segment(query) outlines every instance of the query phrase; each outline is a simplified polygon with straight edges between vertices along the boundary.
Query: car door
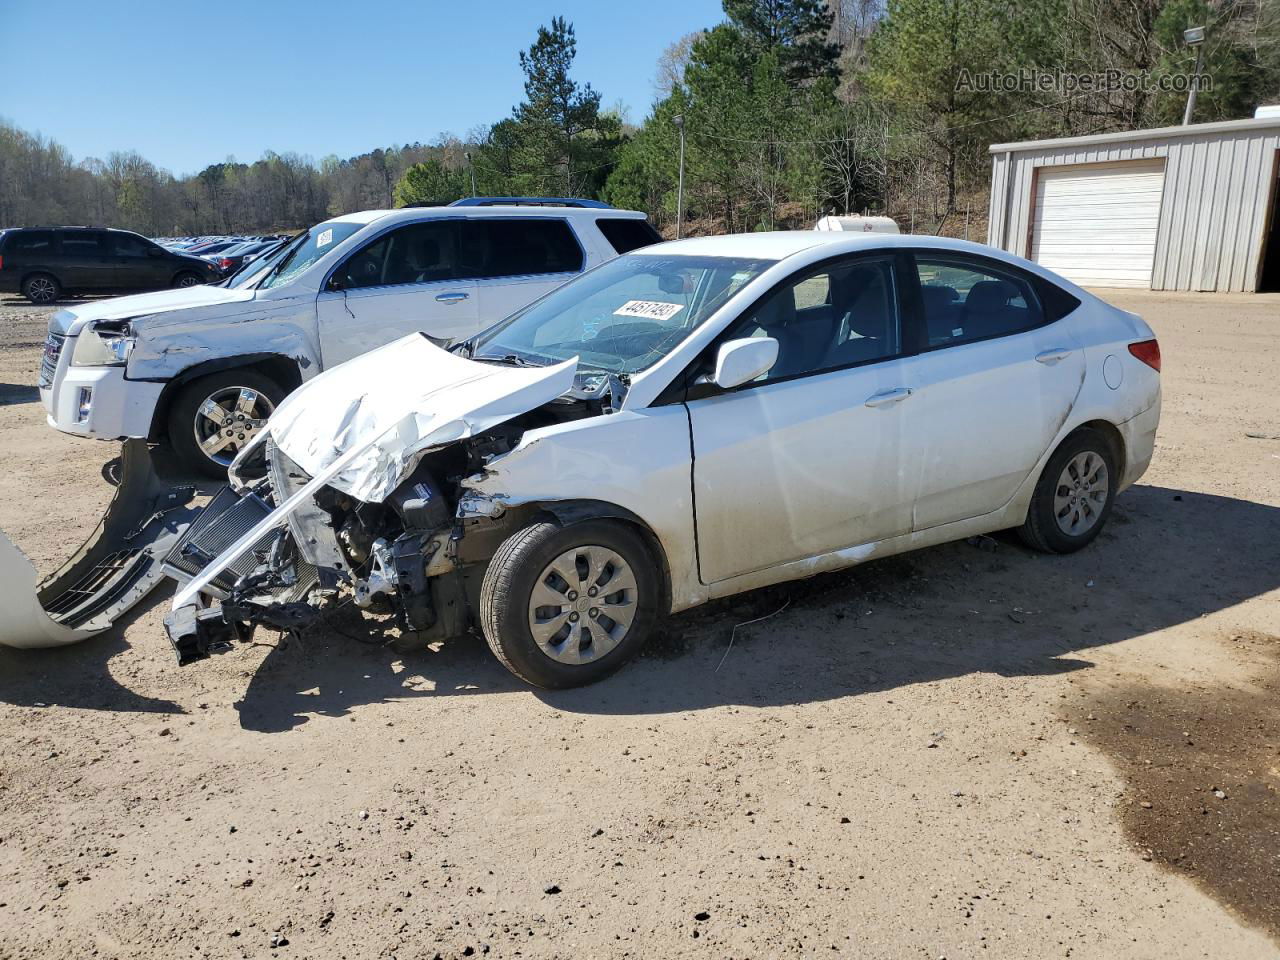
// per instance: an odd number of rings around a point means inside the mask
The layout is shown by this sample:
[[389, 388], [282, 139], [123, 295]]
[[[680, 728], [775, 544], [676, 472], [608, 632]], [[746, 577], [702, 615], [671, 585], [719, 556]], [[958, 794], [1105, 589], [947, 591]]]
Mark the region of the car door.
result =
[[120, 231], [111, 231], [108, 236], [114, 273], [114, 286], [118, 289], [156, 289], [168, 287], [172, 279], [168, 255], [160, 247], [136, 234]]
[[396, 227], [367, 242], [336, 266], [318, 297], [317, 312], [323, 364], [328, 367], [413, 332], [422, 331], [436, 338], [451, 339], [469, 336], [478, 330], [475, 280], [458, 279], [458, 221], [449, 219], [434, 219]]
[[912, 487], [900, 469], [905, 433], [902, 333], [897, 294], [901, 270], [896, 258], [887, 255], [843, 259], [807, 271], [770, 294], [720, 340], [767, 335], [779, 340], [778, 360], [769, 372], [742, 387], [687, 401], [692, 428], [698, 559], [702, 580], [708, 583], [910, 532]]
[[903, 406], [913, 444], [917, 489], [912, 523], [915, 530], [988, 514], [1006, 505], [1047, 449], [1072, 408], [1084, 377], [1084, 354], [1064, 323], [1050, 322], [1035, 278], [1005, 264], [969, 255], [919, 251], [914, 258], [916, 268], [910, 279], [919, 281], [917, 305], [922, 317], [920, 352], [906, 362], [911, 401]]
[[584, 251], [568, 222], [563, 217], [476, 217], [461, 222], [463, 275], [476, 279], [479, 319], [482, 328], [504, 319], [581, 272], [585, 261]]
[[110, 255], [106, 230], [93, 230], [68, 229], [60, 231], [59, 279], [65, 288], [81, 290], [109, 290], [115, 287], [115, 268]]

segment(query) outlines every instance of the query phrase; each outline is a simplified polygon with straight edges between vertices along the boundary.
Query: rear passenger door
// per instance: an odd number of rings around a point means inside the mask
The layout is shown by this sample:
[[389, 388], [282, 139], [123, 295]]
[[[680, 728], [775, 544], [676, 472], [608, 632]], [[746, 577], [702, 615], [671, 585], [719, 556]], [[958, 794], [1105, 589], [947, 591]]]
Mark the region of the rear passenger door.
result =
[[80, 290], [109, 290], [115, 288], [115, 268], [110, 255], [106, 230], [79, 230], [59, 230], [61, 246], [57, 274], [63, 287]]
[[553, 217], [477, 218], [461, 221], [462, 275], [474, 279], [477, 285], [478, 311], [481, 328], [503, 319], [580, 273], [585, 265], [585, 252], [566, 219]]
[[336, 266], [318, 296], [317, 313], [323, 361], [326, 368], [418, 330], [444, 340], [471, 336], [478, 329], [475, 281], [459, 278], [458, 251], [458, 220], [434, 219], [397, 227], [364, 244]]
[[914, 531], [988, 514], [1007, 504], [1050, 444], [1075, 403], [1084, 375], [1084, 354], [1065, 324], [1053, 321], [1061, 305], [1046, 306], [1037, 279], [1000, 262], [970, 255], [918, 251], [914, 258], [918, 281], [919, 353], [907, 360], [907, 383], [912, 395], [904, 405], [913, 449], [906, 462], [915, 473]]

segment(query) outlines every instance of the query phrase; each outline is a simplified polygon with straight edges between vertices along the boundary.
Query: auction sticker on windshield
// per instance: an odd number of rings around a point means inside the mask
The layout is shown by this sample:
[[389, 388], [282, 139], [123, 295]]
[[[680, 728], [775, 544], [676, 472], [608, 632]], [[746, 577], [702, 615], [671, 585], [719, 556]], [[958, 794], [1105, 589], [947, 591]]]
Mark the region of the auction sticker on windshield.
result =
[[636, 300], [630, 300], [614, 311], [614, 315], [639, 317], [666, 321], [683, 309], [684, 305], [665, 302]]
[[323, 231], [317, 236], [316, 245], [318, 247], [323, 247], [332, 242], [333, 236], [333, 232], [331, 228]]

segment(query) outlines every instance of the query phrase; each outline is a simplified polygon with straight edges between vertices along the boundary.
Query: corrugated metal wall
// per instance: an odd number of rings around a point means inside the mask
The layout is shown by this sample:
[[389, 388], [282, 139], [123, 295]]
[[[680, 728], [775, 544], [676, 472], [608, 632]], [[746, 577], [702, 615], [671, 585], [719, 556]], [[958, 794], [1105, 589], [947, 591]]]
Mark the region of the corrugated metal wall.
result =
[[1157, 290], [1252, 291], [1256, 286], [1280, 144], [1280, 129], [1258, 129], [1254, 126], [1234, 133], [1220, 131], [1165, 136], [1160, 138], [1062, 144], [1038, 150], [1036, 144], [1019, 144], [1007, 150], [994, 149], [988, 244], [1025, 257], [1030, 255], [1029, 241], [1036, 168], [1162, 158], [1166, 160], [1164, 189], [1156, 243], [1152, 288]]

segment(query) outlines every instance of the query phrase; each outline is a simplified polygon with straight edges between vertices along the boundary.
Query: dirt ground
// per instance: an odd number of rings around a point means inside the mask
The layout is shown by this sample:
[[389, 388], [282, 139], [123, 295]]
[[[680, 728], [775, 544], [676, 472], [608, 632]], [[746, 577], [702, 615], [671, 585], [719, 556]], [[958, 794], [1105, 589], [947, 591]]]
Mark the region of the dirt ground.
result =
[[[1155, 462], [1141, 484], [1119, 498], [1110, 526], [1095, 545], [1072, 557], [1035, 556], [1010, 539], [954, 544], [734, 599], [670, 620], [646, 657], [604, 684], [572, 692], [534, 692], [509, 677], [476, 638], [404, 656], [331, 629], [287, 644], [260, 633], [261, 643], [179, 670], [163, 637], [161, 592], [119, 633], [62, 651], [0, 651], [0, 950], [3, 958], [212, 957], [382, 958], [539, 957], [1265, 958], [1280, 955], [1280, 438], [1280, 411], [1280, 298], [1108, 293], [1108, 299], [1149, 318], [1164, 352], [1164, 418]], [[48, 572], [87, 534], [111, 492], [99, 472], [115, 449], [48, 430], [34, 389], [44, 312], [0, 300], [0, 525]]]

